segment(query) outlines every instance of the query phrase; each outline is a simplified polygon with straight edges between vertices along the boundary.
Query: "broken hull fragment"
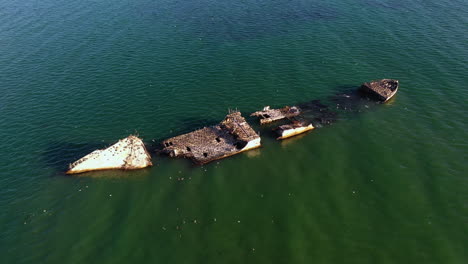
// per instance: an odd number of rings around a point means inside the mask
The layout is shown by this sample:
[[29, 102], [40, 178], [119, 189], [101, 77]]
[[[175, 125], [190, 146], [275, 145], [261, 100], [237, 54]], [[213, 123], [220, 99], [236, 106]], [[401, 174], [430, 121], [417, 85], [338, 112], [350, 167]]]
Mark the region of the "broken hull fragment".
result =
[[314, 125], [310, 124], [306, 126], [299, 126], [295, 127], [291, 125], [287, 125], [281, 126], [280, 127], [276, 129], [276, 131], [279, 135], [279, 137], [277, 137], [277, 140], [280, 140], [288, 138], [304, 133], [313, 129], [314, 129]]

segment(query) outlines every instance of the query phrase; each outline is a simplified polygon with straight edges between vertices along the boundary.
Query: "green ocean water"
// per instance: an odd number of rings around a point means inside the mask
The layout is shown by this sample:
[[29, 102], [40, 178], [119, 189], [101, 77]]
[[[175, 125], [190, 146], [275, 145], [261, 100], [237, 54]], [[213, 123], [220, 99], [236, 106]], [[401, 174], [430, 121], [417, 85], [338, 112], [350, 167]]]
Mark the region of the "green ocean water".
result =
[[[468, 263], [468, 108], [468, 2], [463, 0], [344, 0], [259, 0], [255, 1], [195, 0], [126, 1], [0, 0], [0, 234], [0, 263]], [[341, 107], [326, 98], [359, 86], [362, 82], [382, 78], [394, 78], [400, 80], [400, 91], [388, 104], [365, 104], [362, 111], [341, 111], [337, 123], [318, 128], [303, 136], [278, 143], [250, 119], [254, 128], [262, 133], [262, 148], [202, 166], [193, 166], [189, 161], [153, 155], [154, 167], [136, 171], [106, 171], [67, 177], [64, 173], [68, 164], [97, 148], [103, 148], [130, 134], [138, 134], [152, 150], [163, 139], [220, 122], [230, 109], [239, 109], [245, 116], [268, 105], [278, 107], [316, 99], [324, 100], [332, 109]]]

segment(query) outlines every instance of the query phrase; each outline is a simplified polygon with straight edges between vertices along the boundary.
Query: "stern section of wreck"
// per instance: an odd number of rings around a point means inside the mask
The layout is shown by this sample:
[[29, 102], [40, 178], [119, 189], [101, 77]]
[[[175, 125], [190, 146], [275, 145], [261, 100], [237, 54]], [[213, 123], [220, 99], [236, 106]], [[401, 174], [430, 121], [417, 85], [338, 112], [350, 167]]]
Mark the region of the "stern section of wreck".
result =
[[386, 102], [394, 96], [398, 90], [399, 86], [399, 82], [398, 80], [390, 79], [380, 79], [382, 80], [370, 81], [372, 82], [367, 82], [361, 85], [360, 90], [362, 92], [367, 94], [371, 97], [376, 99], [380, 101]]

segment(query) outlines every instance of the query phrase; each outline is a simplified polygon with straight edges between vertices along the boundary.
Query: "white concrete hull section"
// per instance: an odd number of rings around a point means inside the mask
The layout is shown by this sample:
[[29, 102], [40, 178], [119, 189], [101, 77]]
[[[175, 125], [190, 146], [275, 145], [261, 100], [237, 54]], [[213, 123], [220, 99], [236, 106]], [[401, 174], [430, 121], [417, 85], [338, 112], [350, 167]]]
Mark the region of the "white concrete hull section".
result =
[[145, 147], [145, 146], [141, 139], [135, 136], [130, 136], [121, 140], [120, 140], [115, 144], [105, 149], [96, 150], [80, 159], [69, 165], [69, 169], [66, 174], [72, 174], [85, 172], [89, 171], [111, 169], [138, 169], [147, 167], [152, 165], [151, 158]]
[[248, 150], [257, 148], [261, 146], [261, 138], [259, 137], [255, 139], [248, 142], [246, 146], [239, 151], [243, 152], [241, 151], [246, 151]]
[[305, 132], [314, 129], [313, 125], [311, 124], [307, 126], [294, 128], [283, 130], [280, 137], [276, 138], [279, 139], [283, 139], [287, 138], [304, 133]]

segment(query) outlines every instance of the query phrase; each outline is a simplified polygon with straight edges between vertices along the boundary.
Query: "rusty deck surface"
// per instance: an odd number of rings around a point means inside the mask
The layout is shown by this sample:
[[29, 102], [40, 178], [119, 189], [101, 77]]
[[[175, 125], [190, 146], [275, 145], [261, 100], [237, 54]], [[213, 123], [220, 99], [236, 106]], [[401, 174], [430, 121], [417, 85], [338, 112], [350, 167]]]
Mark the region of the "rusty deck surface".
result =
[[174, 137], [163, 141], [163, 151], [173, 157], [183, 157], [191, 159], [197, 163], [202, 164], [236, 154], [246, 150], [260, 146], [260, 138], [241, 115], [241, 112], [234, 112], [226, 116], [223, 121], [216, 125], [204, 128], [185, 134]]

